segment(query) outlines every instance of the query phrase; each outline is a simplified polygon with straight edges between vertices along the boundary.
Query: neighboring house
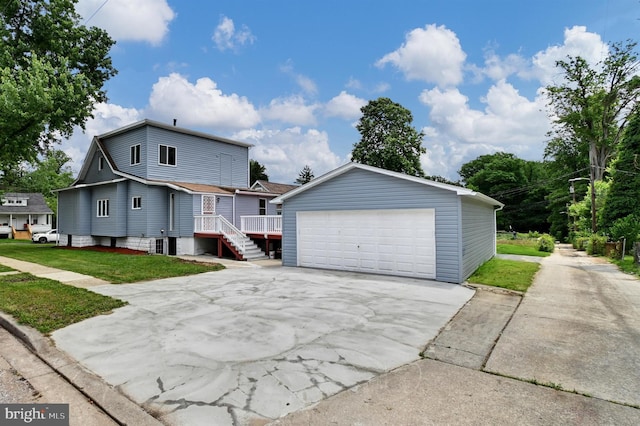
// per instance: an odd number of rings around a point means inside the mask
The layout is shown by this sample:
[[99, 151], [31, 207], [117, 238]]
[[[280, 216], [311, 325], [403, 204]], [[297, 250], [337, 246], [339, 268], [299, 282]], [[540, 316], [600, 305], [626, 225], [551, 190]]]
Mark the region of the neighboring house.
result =
[[495, 239], [496, 231], [495, 212], [503, 207], [502, 203], [480, 193], [465, 188], [432, 181], [356, 163], [349, 163], [273, 200], [283, 205], [282, 258], [283, 266], [298, 266], [414, 277], [462, 284], [483, 262], [495, 256]]
[[268, 202], [282, 193], [272, 193], [267, 188], [249, 189], [249, 144], [148, 120], [144, 120], [93, 138], [77, 180], [68, 188], [57, 190], [60, 244], [77, 247], [98, 245], [128, 248], [172, 255], [195, 255], [208, 253], [220, 256], [231, 255], [239, 260], [265, 256], [265, 251], [274, 252], [281, 242], [281, 217], [276, 214], [276, 206]]
[[3, 194], [0, 200], [0, 238], [31, 239], [32, 233], [45, 232], [52, 229], [53, 212], [48, 206], [43, 195], [39, 193], [16, 193], [8, 192]]

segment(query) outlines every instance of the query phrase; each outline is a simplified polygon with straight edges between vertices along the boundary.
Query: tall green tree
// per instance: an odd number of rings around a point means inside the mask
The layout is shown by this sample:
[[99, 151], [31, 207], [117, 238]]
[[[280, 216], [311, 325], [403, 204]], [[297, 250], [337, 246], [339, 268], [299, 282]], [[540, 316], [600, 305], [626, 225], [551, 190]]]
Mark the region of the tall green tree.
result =
[[43, 194], [48, 205], [57, 214], [57, 195], [51, 191], [70, 186], [74, 179], [72, 170], [67, 164], [70, 160], [69, 156], [61, 150], [52, 149], [46, 153], [44, 157], [31, 164], [23, 164], [13, 169], [12, 173], [3, 174], [0, 178], [0, 189], [7, 192], [34, 192]]
[[484, 155], [462, 165], [459, 173], [466, 187], [475, 190], [492, 197], [506, 205], [497, 215], [498, 228], [505, 229], [511, 227], [519, 231], [539, 231], [546, 232], [548, 228], [545, 195], [545, 173], [542, 163], [523, 160], [510, 153], [499, 152], [494, 154]]
[[634, 50], [637, 43], [631, 40], [624, 43], [611, 43], [608, 55], [604, 60], [593, 66], [580, 56], [570, 56], [565, 60], [557, 61], [556, 65], [564, 73], [564, 82], [559, 85], [547, 87], [551, 115], [554, 119], [551, 135], [553, 141], [561, 140], [566, 144], [574, 144], [576, 152], [588, 152], [589, 169], [592, 191], [592, 232], [597, 230], [596, 207], [596, 193], [593, 189], [594, 182], [603, 178], [610, 161], [614, 158], [629, 117], [638, 110], [640, 95], [640, 78], [638, 74], [640, 66], [637, 55]]
[[603, 218], [606, 225], [611, 226], [617, 220], [633, 214], [640, 215], [640, 113], [638, 113], [632, 118], [618, 149], [618, 155], [612, 166], [611, 181], [607, 198], [603, 211]]
[[38, 154], [45, 152], [53, 143], [71, 135], [75, 126], [83, 128], [93, 109], [94, 104], [108, 100], [102, 85], [116, 73], [108, 53], [114, 42], [105, 31], [94, 27], [88, 28], [80, 23], [80, 17], [75, 11], [76, 0], [0, 0], [0, 165], [34, 161]]
[[262, 180], [266, 181], [270, 180], [266, 172], [266, 167], [255, 160], [251, 159], [250, 162], [250, 186], [258, 180]]
[[298, 177], [295, 181], [295, 183], [302, 185], [309, 182], [315, 178], [314, 174], [311, 168], [307, 165], [305, 165], [303, 169], [300, 172]]
[[409, 110], [388, 98], [382, 97], [370, 102], [361, 108], [362, 116], [356, 126], [361, 135], [361, 140], [353, 146], [352, 154], [352, 161], [414, 176], [425, 177], [420, 162], [420, 156], [427, 151], [422, 145], [424, 135], [423, 131], [418, 132], [412, 125], [413, 117]]

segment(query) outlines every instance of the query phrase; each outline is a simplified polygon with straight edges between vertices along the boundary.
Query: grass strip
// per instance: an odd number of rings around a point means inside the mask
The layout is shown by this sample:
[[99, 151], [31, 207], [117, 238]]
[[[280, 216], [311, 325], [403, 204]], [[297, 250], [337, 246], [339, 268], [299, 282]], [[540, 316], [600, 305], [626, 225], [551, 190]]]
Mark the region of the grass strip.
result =
[[0, 256], [8, 257], [87, 275], [102, 279], [114, 284], [135, 282], [181, 276], [185, 276], [224, 269], [223, 265], [214, 263], [189, 262], [174, 257], [147, 255], [136, 255], [83, 250], [37, 244], [1, 244]]
[[538, 251], [536, 247], [534, 246], [524, 244], [504, 243], [500, 240], [497, 244], [497, 253], [500, 254], [521, 255], [541, 257], [546, 257], [551, 255], [551, 253], [547, 252]]
[[89, 291], [85, 289], [69, 286], [56, 281], [43, 278], [39, 278], [27, 273], [0, 276], [0, 310], [14, 317], [19, 323], [30, 326], [45, 334], [91, 317], [109, 313], [114, 309], [127, 305], [123, 301]]
[[533, 262], [526, 262], [494, 258], [480, 266], [468, 280], [471, 283], [476, 283], [524, 292], [528, 289], [533, 282], [534, 277], [541, 265]]

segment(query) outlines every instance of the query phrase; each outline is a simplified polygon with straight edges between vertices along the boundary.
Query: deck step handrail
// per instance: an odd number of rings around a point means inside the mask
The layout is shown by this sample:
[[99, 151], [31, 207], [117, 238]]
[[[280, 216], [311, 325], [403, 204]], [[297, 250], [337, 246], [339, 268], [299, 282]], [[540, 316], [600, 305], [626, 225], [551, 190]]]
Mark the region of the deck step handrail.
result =
[[247, 233], [264, 233], [268, 234], [275, 233], [282, 233], [282, 215], [254, 215], [252, 216], [241, 216], [241, 231]]
[[213, 232], [220, 233], [228, 239], [241, 253], [245, 253], [246, 249], [246, 245], [248, 237], [225, 218], [220, 215], [204, 215], [200, 216], [195, 216], [194, 232]]

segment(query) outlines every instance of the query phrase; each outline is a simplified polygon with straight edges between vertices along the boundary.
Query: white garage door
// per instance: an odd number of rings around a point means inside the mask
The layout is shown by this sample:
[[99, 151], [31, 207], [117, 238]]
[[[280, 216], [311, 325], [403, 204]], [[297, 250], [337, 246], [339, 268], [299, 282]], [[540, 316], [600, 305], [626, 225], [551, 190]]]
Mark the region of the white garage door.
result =
[[318, 211], [297, 213], [297, 253], [299, 266], [414, 277], [433, 279], [436, 273], [435, 262], [435, 209], [403, 209], [399, 210]]

